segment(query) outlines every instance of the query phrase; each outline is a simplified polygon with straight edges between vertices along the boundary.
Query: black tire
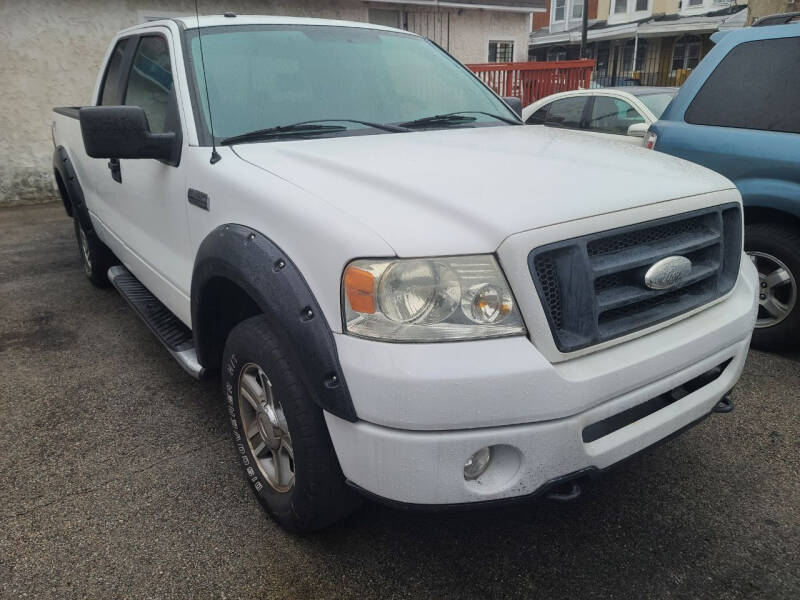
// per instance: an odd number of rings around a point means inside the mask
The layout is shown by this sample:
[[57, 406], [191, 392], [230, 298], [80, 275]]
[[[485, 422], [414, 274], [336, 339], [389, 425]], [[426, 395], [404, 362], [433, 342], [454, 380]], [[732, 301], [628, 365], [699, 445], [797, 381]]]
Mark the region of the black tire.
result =
[[[250, 486], [265, 509], [286, 529], [292, 531], [310, 531], [322, 528], [349, 515], [361, 505], [361, 498], [346, 484], [329, 435], [322, 411], [311, 399], [285, 349], [270, 329], [265, 316], [256, 316], [241, 322], [229, 334], [224, 351], [221, 370], [223, 390], [229, 413], [233, 440]], [[287, 491], [279, 492], [274, 489], [263, 472], [251, 446], [245, 438], [243, 417], [240, 404], [240, 379], [244, 370], [255, 365], [261, 368], [269, 380], [274, 397], [280, 401], [293, 448], [294, 485]], [[247, 402], [245, 394], [241, 401]]]
[[[790, 295], [787, 286], [794, 285], [795, 290], [793, 307], [785, 318], [771, 326], [756, 327], [753, 334], [752, 346], [758, 349], [776, 352], [794, 349], [800, 346], [800, 298], [797, 298], [797, 282], [800, 282], [800, 232], [788, 226], [772, 223], [762, 222], [747, 225], [745, 231], [745, 250], [749, 253], [756, 252], [766, 254], [779, 260], [789, 271], [795, 283], [785, 285], [781, 291], [783, 301], [786, 302]], [[764, 315], [764, 309], [760, 308], [759, 319]], [[762, 287], [758, 293], [764, 292]]]
[[100, 288], [104, 288], [110, 285], [107, 275], [108, 268], [120, 263], [112, 252], [93, 232], [86, 232], [76, 216], [73, 221], [78, 250], [84, 272], [93, 285]]

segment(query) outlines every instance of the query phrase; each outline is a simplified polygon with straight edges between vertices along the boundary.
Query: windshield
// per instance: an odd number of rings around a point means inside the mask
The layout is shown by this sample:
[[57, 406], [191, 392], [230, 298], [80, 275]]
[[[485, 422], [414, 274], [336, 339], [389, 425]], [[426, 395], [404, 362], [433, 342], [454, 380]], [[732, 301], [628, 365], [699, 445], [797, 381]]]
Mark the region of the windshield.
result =
[[[423, 38], [403, 33], [356, 27], [266, 25], [213, 27], [202, 29], [202, 44], [216, 141], [256, 130], [315, 120], [349, 119], [382, 124], [403, 123], [431, 116], [466, 111], [473, 117], [467, 124], [441, 120], [432, 122], [430, 127], [492, 125], [506, 125], [490, 114], [517, 121], [517, 117], [489, 90], [451, 57]], [[201, 108], [200, 130], [209, 131], [208, 105], [203, 87], [203, 74], [197, 30], [189, 30], [187, 36], [196, 90], [195, 99]], [[350, 132], [387, 133], [362, 123], [335, 123]], [[325, 135], [343, 135], [339, 130]], [[205, 132], [205, 143], [210, 143], [210, 136]]]
[[642, 95], [637, 96], [640, 101], [646, 105], [648, 109], [652, 112], [657, 119], [659, 119], [677, 92], [666, 92], [664, 93], [658, 93]]

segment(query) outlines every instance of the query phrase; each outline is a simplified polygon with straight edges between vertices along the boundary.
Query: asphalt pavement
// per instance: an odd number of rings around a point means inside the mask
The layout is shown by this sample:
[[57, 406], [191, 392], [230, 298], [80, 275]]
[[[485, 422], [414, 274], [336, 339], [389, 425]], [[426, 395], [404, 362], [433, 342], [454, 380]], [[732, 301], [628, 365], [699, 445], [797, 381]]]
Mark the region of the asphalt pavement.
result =
[[564, 505], [538, 501], [510, 508], [448, 513], [405, 512], [370, 503], [347, 521], [314, 535], [293, 536], [283, 532], [261, 509], [242, 476], [228, 432], [218, 380], [197, 382], [187, 377], [115, 291], [94, 289], [82, 274], [71, 224], [59, 204], [0, 210], [0, 598], [142, 597], [163, 598], [487, 598], [800, 598], [800, 354], [781, 356], [752, 351], [734, 397], [735, 411], [713, 416], [671, 442], [643, 453], [594, 483], [579, 501]]

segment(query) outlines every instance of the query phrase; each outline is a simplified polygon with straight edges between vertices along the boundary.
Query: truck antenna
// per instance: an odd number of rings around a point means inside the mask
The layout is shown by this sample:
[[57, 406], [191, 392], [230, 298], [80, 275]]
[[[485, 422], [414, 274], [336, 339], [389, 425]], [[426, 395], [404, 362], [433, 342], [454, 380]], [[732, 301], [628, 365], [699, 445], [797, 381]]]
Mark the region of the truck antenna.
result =
[[213, 125], [213, 119], [207, 81], [206, 77], [202, 39], [202, 35], [199, 18], [198, 0], [194, 0], [197, 22], [198, 34], [198, 38], [204, 87], [208, 109], [209, 123], [212, 142], [212, 151], [210, 160], [210, 164], [214, 164], [221, 160], [221, 156], [217, 153]]

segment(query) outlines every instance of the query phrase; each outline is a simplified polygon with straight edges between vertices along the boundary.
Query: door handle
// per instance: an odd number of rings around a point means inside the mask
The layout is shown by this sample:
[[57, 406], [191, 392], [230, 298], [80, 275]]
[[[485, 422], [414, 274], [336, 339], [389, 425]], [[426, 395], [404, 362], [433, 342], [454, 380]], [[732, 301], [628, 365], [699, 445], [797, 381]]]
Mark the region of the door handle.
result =
[[121, 168], [120, 164], [119, 159], [110, 159], [107, 165], [108, 168], [111, 172], [112, 179], [113, 179], [120, 184], [122, 180], [121, 175]]

